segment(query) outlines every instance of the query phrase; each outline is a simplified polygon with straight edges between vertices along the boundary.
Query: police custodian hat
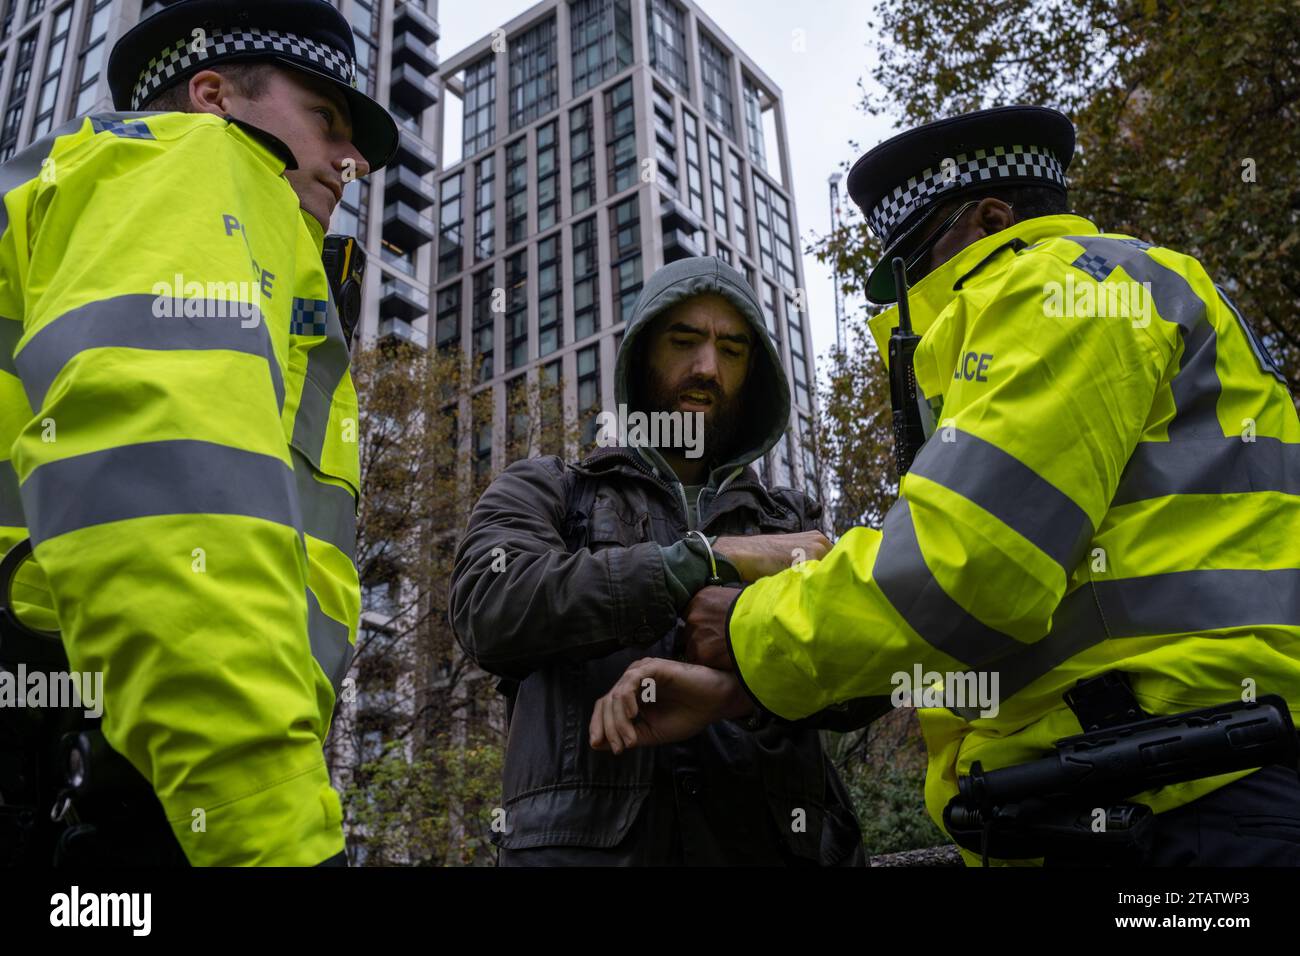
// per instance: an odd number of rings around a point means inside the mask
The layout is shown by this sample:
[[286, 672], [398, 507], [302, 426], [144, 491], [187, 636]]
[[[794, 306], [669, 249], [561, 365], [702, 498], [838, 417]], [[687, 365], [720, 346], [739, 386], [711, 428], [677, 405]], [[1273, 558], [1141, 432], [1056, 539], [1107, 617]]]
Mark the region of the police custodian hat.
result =
[[981, 191], [994, 184], [1044, 186], [1066, 191], [1066, 173], [1074, 152], [1075, 133], [1072, 122], [1059, 111], [1035, 106], [1008, 106], [968, 113], [921, 126], [887, 140], [863, 155], [852, 168], [847, 179], [848, 192], [885, 250], [867, 280], [867, 298], [876, 303], [888, 303], [898, 299], [890, 264], [894, 256], [911, 257], [928, 234], [926, 227], [949, 200]]
[[156, 94], [215, 64], [257, 59], [277, 61], [283, 65], [332, 81], [346, 99], [352, 115], [353, 142], [373, 171], [388, 163], [397, 149], [398, 131], [395, 121], [383, 106], [356, 88], [355, 42], [350, 25], [329, 0], [183, 0], [169, 4], [128, 31], [113, 48], [108, 65], [108, 79], [116, 109], [137, 112]]

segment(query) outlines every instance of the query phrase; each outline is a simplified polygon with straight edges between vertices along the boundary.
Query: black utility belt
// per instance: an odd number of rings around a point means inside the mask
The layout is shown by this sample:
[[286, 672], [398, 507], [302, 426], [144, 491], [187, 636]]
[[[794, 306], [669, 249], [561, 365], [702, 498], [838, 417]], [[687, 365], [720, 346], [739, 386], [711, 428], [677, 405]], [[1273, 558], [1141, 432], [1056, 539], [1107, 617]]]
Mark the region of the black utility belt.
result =
[[[1163, 786], [1276, 764], [1295, 767], [1300, 747], [1286, 700], [1274, 694], [1248, 702], [1237, 701], [1169, 716], [1147, 717], [1131, 697], [1125, 702], [1123, 675], [1112, 672], [1082, 684], [1065, 697], [1087, 732], [1054, 742], [1055, 754], [1028, 763], [986, 772], [976, 760], [968, 776], [959, 777], [959, 794], [944, 808], [944, 826], [959, 846], [981, 855], [986, 866], [990, 857], [1007, 860], [1049, 858], [1086, 863], [1141, 863], [1150, 846], [1155, 816], [1148, 806], [1130, 801], [1133, 795]], [[1117, 715], [1132, 715], [1135, 707], [1140, 719], [1106, 724]]]

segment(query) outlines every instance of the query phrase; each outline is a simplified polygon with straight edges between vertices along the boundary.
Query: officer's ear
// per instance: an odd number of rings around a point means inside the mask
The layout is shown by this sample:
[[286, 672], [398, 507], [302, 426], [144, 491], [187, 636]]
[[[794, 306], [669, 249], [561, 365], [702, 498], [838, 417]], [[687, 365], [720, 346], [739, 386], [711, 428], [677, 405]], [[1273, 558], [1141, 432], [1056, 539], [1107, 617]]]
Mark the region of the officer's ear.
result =
[[970, 222], [982, 231], [984, 235], [990, 235], [1010, 227], [1016, 221], [1011, 205], [1002, 200], [995, 197], [986, 197], [979, 202], [971, 216]]
[[191, 111], [212, 113], [219, 116], [224, 116], [231, 112], [230, 94], [232, 90], [230, 81], [215, 70], [208, 69], [200, 71], [190, 78], [188, 83]]

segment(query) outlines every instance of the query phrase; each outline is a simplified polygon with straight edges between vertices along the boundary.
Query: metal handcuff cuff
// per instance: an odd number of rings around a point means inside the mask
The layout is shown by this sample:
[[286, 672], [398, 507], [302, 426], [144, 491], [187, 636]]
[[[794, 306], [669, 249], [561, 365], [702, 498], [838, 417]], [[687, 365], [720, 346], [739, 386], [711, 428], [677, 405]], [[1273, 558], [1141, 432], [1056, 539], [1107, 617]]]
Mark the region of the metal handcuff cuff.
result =
[[[698, 536], [705, 546], [708, 555], [710, 575], [706, 582], [710, 586], [724, 586], [722, 581], [718, 575], [715, 556], [707, 537], [701, 531], [692, 529], [688, 534]], [[755, 713], [747, 718], [741, 718], [736, 721], [750, 731], [756, 731], [768, 725], [772, 716], [755, 701]], [[733, 653], [733, 664], [736, 664]], [[739, 673], [737, 668], [737, 677], [739, 680]]]

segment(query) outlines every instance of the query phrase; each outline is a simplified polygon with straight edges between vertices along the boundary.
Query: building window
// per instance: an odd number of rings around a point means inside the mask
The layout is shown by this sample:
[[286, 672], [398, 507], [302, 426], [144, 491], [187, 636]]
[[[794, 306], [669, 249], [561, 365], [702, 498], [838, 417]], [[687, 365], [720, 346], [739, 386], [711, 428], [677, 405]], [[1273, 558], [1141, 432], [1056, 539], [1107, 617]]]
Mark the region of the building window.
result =
[[512, 246], [527, 237], [527, 163], [526, 142], [522, 138], [506, 147], [506, 180], [507, 246]]
[[335, 209], [331, 223], [331, 232], [358, 237], [364, 237], [366, 225], [366, 212], [368, 208], [370, 186], [368, 180], [354, 179], [344, 185], [341, 201]]
[[573, 264], [574, 340], [579, 341], [593, 334], [600, 327], [599, 314], [599, 259], [596, 220], [594, 216], [572, 225]]
[[15, 13], [14, 9], [15, 5], [18, 0], [3, 0], [3, 12], [0, 16], [0, 41], [7, 40], [11, 33]]
[[742, 172], [742, 162], [738, 154], [730, 152], [731, 192], [734, 230], [733, 235], [739, 254], [745, 256], [750, 254], [747, 220], [747, 204], [745, 182]]
[[762, 300], [765, 323], [774, 342], [780, 342], [779, 326], [776, 311], [776, 291], [772, 283], [765, 281], [761, 283], [762, 289]]
[[563, 450], [563, 380], [561, 362], [557, 360], [541, 367], [539, 374], [541, 440], [540, 444], [543, 454], [561, 454]]
[[460, 285], [458, 282], [437, 291], [436, 345], [439, 350], [449, 351], [458, 347], [460, 342], [460, 308], [461, 294]]
[[723, 130], [728, 137], [735, 139], [734, 111], [731, 81], [731, 56], [701, 32], [699, 36], [701, 68], [701, 83], [704, 95], [704, 105], [706, 116]]
[[464, 75], [463, 120], [463, 156], [468, 157], [490, 146], [493, 142], [495, 130], [495, 56], [488, 55], [466, 68]]
[[632, 64], [632, 36], [629, 0], [574, 0], [570, 7], [573, 95], [577, 96]]
[[455, 274], [463, 268], [463, 248], [461, 194], [462, 174], [458, 173], [441, 183], [440, 204], [440, 235], [438, 261], [438, 279], [442, 280]]
[[605, 98], [608, 186], [608, 194], [612, 196], [632, 186], [637, 178], [636, 160], [635, 119], [632, 83], [626, 80], [605, 93]]
[[571, 158], [570, 173], [572, 214], [579, 214], [594, 205], [596, 198], [594, 155], [594, 135], [592, 115], [593, 102], [589, 100], [570, 111], [570, 150]]
[[492, 423], [490, 419], [478, 422], [474, 430], [474, 445], [473, 478], [476, 488], [485, 485], [491, 473], [492, 441]]
[[522, 367], [528, 360], [527, 267], [527, 249], [523, 248], [506, 258], [507, 303], [506, 326], [506, 348], [507, 370]]
[[808, 416], [800, 415], [799, 419], [803, 441], [801, 445], [805, 488], [805, 493], [809, 496], [820, 501], [821, 493], [817, 464], [812, 449], [808, 443], [808, 437], [813, 434], [811, 421]]
[[750, 161], [766, 170], [765, 147], [762, 120], [762, 92], [746, 78], [743, 84], [744, 106], [747, 139]]
[[38, 34], [38, 28], [30, 31], [18, 41], [15, 70], [10, 89], [10, 93], [0, 132], [0, 161], [6, 161], [11, 158], [16, 149], [23, 117], [27, 92], [30, 86]]
[[87, 23], [84, 33], [83, 49], [79, 56], [77, 95], [74, 107], [74, 115], [83, 115], [89, 111], [95, 102], [101, 71], [106, 50], [104, 42], [111, 12], [111, 0], [97, 0], [87, 11]]
[[377, 26], [373, 0], [352, 0], [350, 18], [355, 41], [357, 68], [357, 90], [371, 95], [374, 86], [373, 63], [375, 59], [375, 45], [377, 37]]
[[[705, 220], [705, 214], [700, 146], [698, 131], [698, 120], [693, 114], [683, 109], [682, 114], [684, 131], [687, 177], [687, 196], [690, 209], [697, 215], [702, 224]], [[698, 246], [699, 229], [694, 236]]]
[[555, 18], [551, 17], [512, 40], [510, 48], [510, 129], [513, 132], [557, 107], [557, 66]]
[[494, 157], [490, 155], [475, 164], [475, 177], [476, 181], [474, 221], [474, 261], [481, 261], [491, 258], [494, 253], [495, 218]]
[[28, 21], [43, 11], [45, 6], [45, 0], [28, 0], [26, 18]]
[[494, 267], [488, 267], [473, 275], [472, 290], [473, 382], [485, 382], [495, 374], [494, 363], [495, 314], [492, 310], [494, 294]]
[[797, 275], [795, 266], [792, 227], [790, 222], [788, 201], [762, 178], [756, 174], [753, 178], [753, 182], [760, 262], [762, 268], [767, 274], [777, 278], [785, 289], [793, 290], [797, 285]]
[[610, 208], [610, 213], [613, 301], [615, 323], [625, 322], [630, 316], [641, 287], [641, 247], [638, 196], [634, 196]]
[[790, 219], [788, 200], [774, 188], [769, 188], [769, 200], [772, 216], [772, 232], [775, 239], [778, 276], [783, 287], [788, 290], [796, 289], [798, 282], [795, 267], [792, 226]]
[[726, 264], [734, 266], [734, 262], [731, 249], [719, 242], [716, 245], [716, 255]]
[[789, 341], [794, 382], [794, 396], [796, 405], [808, 411], [812, 409], [807, 366], [804, 351], [802, 317], [794, 300], [788, 294], [784, 301], [789, 334]]
[[508, 462], [527, 457], [531, 419], [529, 412], [529, 404], [526, 375], [520, 374], [508, 380], [505, 385], [506, 405], [506, 457]]
[[600, 402], [600, 386], [599, 345], [594, 345], [578, 351], [576, 358], [577, 372], [577, 409], [579, 420], [582, 424], [581, 441], [584, 447], [594, 445], [597, 423], [597, 413]]
[[538, 356], [545, 356], [557, 350], [563, 343], [561, 319], [562, 315], [562, 295], [560, 287], [561, 261], [561, 233], [557, 232], [538, 242]]
[[710, 130], [707, 134], [708, 150], [708, 160], [710, 179], [714, 229], [718, 236], [724, 239], [728, 237], [728, 227], [727, 208], [728, 198], [723, 160], [723, 149], [721, 140]]
[[37, 102], [37, 114], [34, 121], [32, 138], [36, 139], [50, 130], [53, 124], [61, 78], [66, 67], [65, 62], [72, 15], [72, 4], [66, 4], [54, 14], [42, 81]]
[[650, 64], [654, 70], [684, 95], [689, 96], [690, 91], [685, 42], [685, 15], [681, 8], [670, 0], [647, 0]]
[[537, 212], [537, 231], [542, 231], [554, 225], [559, 219], [558, 121], [552, 121], [539, 127], [536, 133]]
[[654, 123], [654, 142], [659, 184], [674, 195], [678, 195], [678, 170], [675, 153], [676, 149], [674, 110], [672, 103], [655, 87], [652, 92]]

